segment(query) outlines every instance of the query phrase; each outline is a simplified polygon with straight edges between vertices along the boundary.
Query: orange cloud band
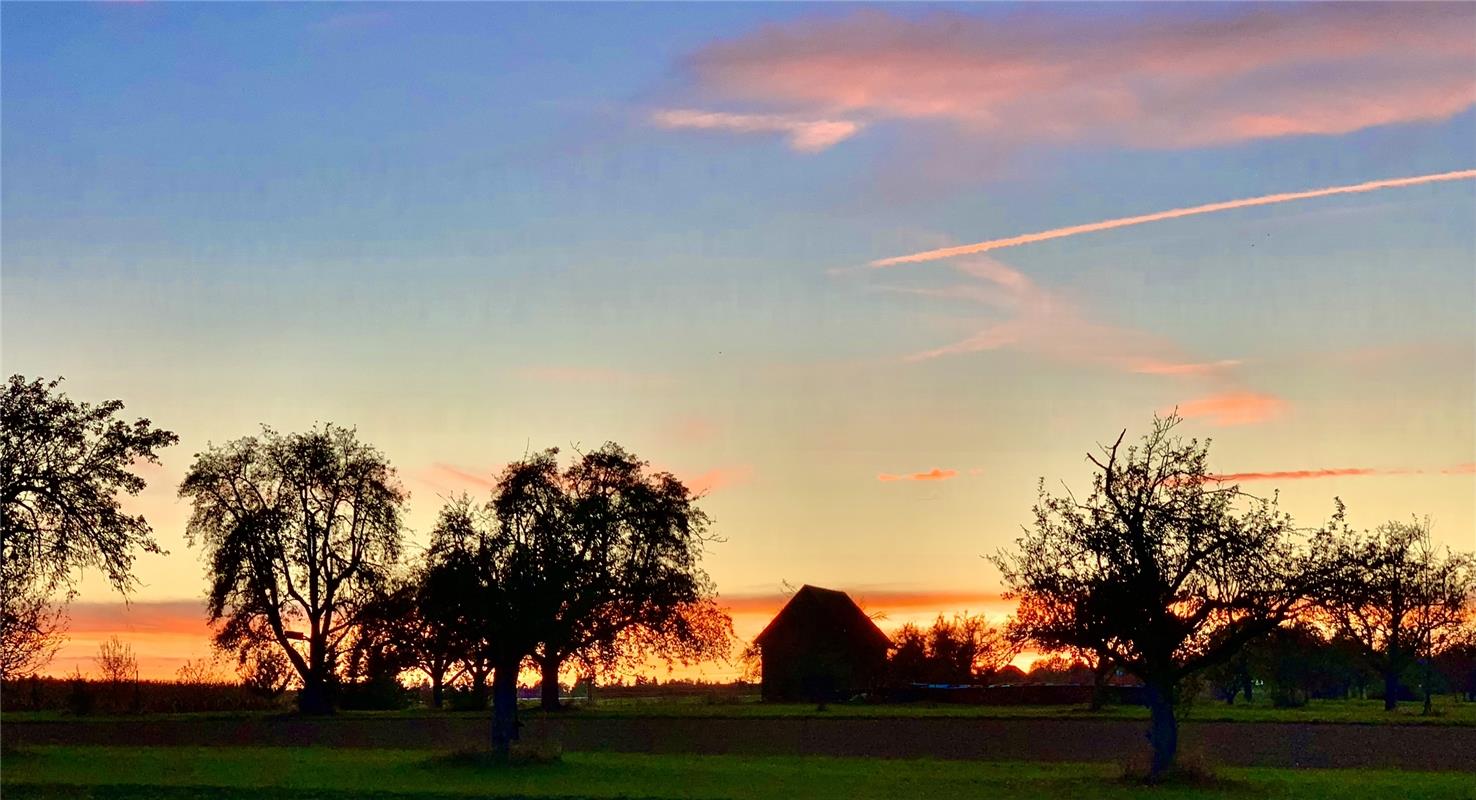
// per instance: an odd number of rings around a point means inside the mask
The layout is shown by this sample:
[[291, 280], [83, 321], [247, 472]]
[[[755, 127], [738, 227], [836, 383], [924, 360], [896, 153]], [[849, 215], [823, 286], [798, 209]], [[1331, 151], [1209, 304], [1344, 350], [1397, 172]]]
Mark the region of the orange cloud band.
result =
[[1476, 168], [1428, 175], [1374, 181], [1298, 192], [1282, 193], [1201, 205], [1054, 229], [1033, 233], [881, 259], [870, 262], [872, 268], [881, 268], [903, 264], [925, 262], [1013, 247], [1088, 233], [1216, 212], [1338, 195], [1369, 192], [1378, 190], [1476, 178]]
[[1464, 463], [1436, 470], [1418, 469], [1385, 469], [1361, 467], [1295, 470], [1279, 471], [1258, 471], [1216, 474], [1212, 476], [1214, 480], [1228, 482], [1246, 482], [1276, 480], [1306, 480], [1345, 477], [1393, 476], [1424, 475], [1430, 474], [1457, 475], [1476, 474], [1476, 463]]
[[[847, 593], [869, 612], [884, 610], [903, 612], [949, 612], [971, 608], [991, 608], [1013, 604], [997, 592], [882, 590], [848, 589]], [[789, 596], [780, 592], [723, 596], [719, 602], [735, 615], [773, 615], [788, 602]]]
[[877, 480], [883, 482], [908, 481], [939, 481], [951, 479], [957, 476], [957, 471], [953, 469], [932, 468], [932, 470], [904, 475], [899, 475], [887, 473], [881, 473], [877, 475]]

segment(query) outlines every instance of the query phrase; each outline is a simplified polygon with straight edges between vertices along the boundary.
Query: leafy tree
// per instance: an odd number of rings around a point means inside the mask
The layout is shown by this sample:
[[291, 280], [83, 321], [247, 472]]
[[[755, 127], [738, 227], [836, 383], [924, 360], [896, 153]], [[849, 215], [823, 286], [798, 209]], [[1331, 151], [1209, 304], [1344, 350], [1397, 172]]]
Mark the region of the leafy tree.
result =
[[712, 583], [699, 566], [709, 521], [686, 486], [668, 472], [648, 472], [649, 465], [615, 444], [611, 443], [581, 456], [565, 472], [558, 469], [556, 448], [543, 452], [509, 468], [493, 506], [501, 524], [521, 527], [540, 526], [547, 531], [546, 547], [539, 552], [538, 564], [556, 597], [549, 597], [547, 622], [532, 658], [542, 671], [543, 708], [558, 709], [558, 676], [565, 662], [576, 659], [590, 672], [651, 659], [689, 663], [727, 654], [732, 642], [730, 619], [715, 603]]
[[539, 551], [549, 546], [547, 527], [536, 525], [500, 525], [498, 520], [464, 496], [446, 504], [431, 535], [429, 555], [441, 568], [467, 577], [456, 579], [461, 588], [452, 612], [469, 637], [468, 664], [491, 664], [493, 717], [492, 740], [494, 752], [505, 758], [512, 742], [518, 738], [517, 703], [517, 679], [522, 663], [538, 644], [540, 624], [546, 624], [548, 599], [554, 595], [537, 565]]
[[79, 573], [86, 568], [101, 569], [115, 589], [126, 594], [134, 584], [132, 569], [137, 551], [162, 553], [145, 518], [123, 513], [118, 495], [137, 495], [146, 484], [134, 471], [139, 462], [158, 464], [158, 451], [178, 441], [174, 433], [153, 427], [147, 418], [129, 423], [118, 416], [125, 405], [114, 399], [96, 405], [75, 402], [58, 390], [61, 381], [27, 380], [14, 374], [0, 396], [0, 586], [0, 677], [9, 678], [43, 667], [55, 650], [63, 627], [62, 606], [51, 598], [61, 588], [69, 600]]
[[[1427, 670], [1432, 658], [1467, 635], [1466, 625], [1476, 599], [1476, 555], [1437, 549], [1430, 540], [1428, 520], [1407, 522], [1389, 522], [1368, 535], [1345, 534], [1338, 543], [1341, 559], [1353, 567], [1322, 599], [1321, 609], [1327, 622], [1346, 640], [1356, 644], [1363, 658], [1384, 680], [1384, 709], [1396, 709], [1401, 677], [1419, 660]], [[1423, 681], [1426, 687], [1426, 712], [1430, 709], [1428, 673]]]
[[1017, 550], [993, 557], [1009, 589], [1007, 596], [1019, 601], [1014, 627], [1017, 635], [1048, 651], [1071, 649], [1101, 653], [1145, 684], [1151, 713], [1152, 779], [1157, 780], [1173, 767], [1177, 746], [1176, 709], [1184, 680], [1234, 655], [1245, 645], [1300, 612], [1330, 578], [1324, 547], [1300, 547], [1291, 520], [1271, 501], [1250, 497], [1217, 481], [1207, 467], [1208, 444], [1172, 435], [1179, 418], [1158, 419], [1139, 445], [1122, 447], [1122, 438], [1088, 458], [1097, 470], [1087, 498], [1047, 495], [1042, 481], [1033, 528], [1017, 541]]
[[1009, 663], [1020, 652], [1003, 630], [990, 624], [982, 615], [956, 614], [951, 620], [940, 614], [929, 629], [925, 631], [910, 623], [903, 626], [893, 637], [894, 647], [888, 661], [891, 680], [901, 683], [933, 683], [968, 684], [986, 680]]
[[218, 647], [243, 654], [267, 642], [275, 645], [288, 660], [302, 685], [297, 704], [303, 713], [331, 713], [331, 689], [338, 677], [339, 662], [363, 608], [381, 589], [399, 555], [401, 538], [400, 510], [406, 496], [388, 462], [376, 449], [358, 440], [354, 431], [329, 424], [305, 433], [282, 435], [266, 427], [260, 437], [247, 437], [199, 454], [179, 490], [194, 506], [187, 533], [191, 545], [199, 544], [207, 556], [211, 581], [208, 609]]

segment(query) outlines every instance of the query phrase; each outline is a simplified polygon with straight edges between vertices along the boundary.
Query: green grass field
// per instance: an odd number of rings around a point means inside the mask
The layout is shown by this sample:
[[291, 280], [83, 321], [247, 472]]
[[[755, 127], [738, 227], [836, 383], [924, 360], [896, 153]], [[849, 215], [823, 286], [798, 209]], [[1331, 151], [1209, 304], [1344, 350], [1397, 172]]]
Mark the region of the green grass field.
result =
[[[1057, 718], [1080, 719], [1148, 719], [1147, 709], [1140, 706], [1110, 706], [1095, 712], [1084, 706], [986, 706], [955, 704], [837, 704], [820, 713], [813, 704], [764, 704], [751, 697], [746, 699], [692, 697], [677, 699], [606, 699], [589, 706], [577, 706], [573, 714], [616, 717], [635, 716], [750, 717], [806, 717], [811, 716], [874, 717]], [[1265, 698], [1249, 705], [1242, 700], [1234, 704], [1200, 701], [1187, 708], [1185, 718], [1190, 721], [1355, 723], [1359, 724], [1476, 725], [1476, 703], [1463, 701], [1454, 694], [1434, 697], [1434, 715], [1423, 715], [1421, 703], [1403, 702], [1392, 712], [1385, 712], [1380, 700], [1314, 700], [1300, 708], [1276, 708]]]
[[[822, 713], [812, 704], [772, 704], [759, 702], [757, 697], [712, 696], [638, 699], [606, 698], [589, 705], [576, 700], [573, 709], [562, 713], [584, 716], [613, 717], [673, 716], [724, 718], [856, 717], [861, 718], [920, 717], [1112, 719], [1147, 720], [1147, 709], [1136, 706], [1113, 706], [1094, 712], [1083, 706], [982, 706], [955, 704], [833, 704]], [[1380, 700], [1314, 700], [1302, 708], [1276, 708], [1263, 698], [1250, 705], [1240, 701], [1233, 705], [1201, 701], [1187, 709], [1187, 721], [1244, 722], [1288, 722], [1476, 726], [1476, 703], [1463, 701], [1456, 695], [1436, 696], [1434, 715], [1422, 715], [1420, 702], [1401, 702], [1394, 713], [1384, 711]], [[285, 712], [240, 711], [88, 717], [100, 720], [238, 719]], [[401, 711], [371, 712], [341, 712], [341, 717], [418, 716], [466, 713], [420, 708]], [[6, 712], [4, 719], [18, 722], [78, 719], [63, 712]], [[523, 714], [539, 715], [536, 704], [524, 703]]]
[[778, 798], [848, 799], [925, 797], [929, 800], [996, 797], [1017, 800], [1073, 797], [1258, 799], [1332, 797], [1347, 800], [1399, 797], [1476, 800], [1476, 782], [1470, 774], [1350, 770], [1222, 769], [1215, 786], [1143, 788], [1122, 782], [1114, 766], [810, 758], [585, 754], [565, 755], [563, 763], [515, 768], [452, 764], [421, 751], [302, 748], [210, 748], [40, 747], [3, 756], [3, 793], [6, 798], [192, 798], [196, 797], [339, 798], [559, 797], [602, 798], [730, 798], [740, 800]]

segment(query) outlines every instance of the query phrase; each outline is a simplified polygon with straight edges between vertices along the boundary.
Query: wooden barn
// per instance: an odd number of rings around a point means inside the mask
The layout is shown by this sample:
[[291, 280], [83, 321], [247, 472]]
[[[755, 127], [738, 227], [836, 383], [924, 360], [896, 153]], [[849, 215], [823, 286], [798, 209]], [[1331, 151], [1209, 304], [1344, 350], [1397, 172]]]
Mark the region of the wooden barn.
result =
[[770, 701], [789, 700], [818, 702], [842, 700], [877, 687], [884, 676], [890, 640], [846, 593], [806, 585], [799, 589], [755, 640], [761, 656], [761, 689], [763, 698]]

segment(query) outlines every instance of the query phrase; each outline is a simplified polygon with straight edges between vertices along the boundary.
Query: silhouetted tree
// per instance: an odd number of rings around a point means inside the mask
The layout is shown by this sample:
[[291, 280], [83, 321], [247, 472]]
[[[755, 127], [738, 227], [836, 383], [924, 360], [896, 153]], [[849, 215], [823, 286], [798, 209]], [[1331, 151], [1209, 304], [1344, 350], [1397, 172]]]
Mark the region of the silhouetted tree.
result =
[[[443, 707], [446, 684], [461, 674], [476, 671], [477, 640], [473, 632], [474, 624], [465, 618], [464, 599], [478, 591], [475, 575], [461, 563], [436, 559], [428, 551], [423, 561], [368, 609], [356, 649], [362, 651], [371, 646], [380, 648], [380, 662], [394, 661], [401, 669], [419, 669], [430, 680], [432, 707]], [[473, 689], [485, 701], [485, 676], [491, 672], [487, 667]]]
[[[190, 545], [200, 544], [208, 557], [211, 586], [208, 607], [217, 645], [229, 651], [272, 641], [287, 658], [302, 683], [298, 708], [305, 713], [329, 713], [332, 709], [330, 691], [337, 676], [339, 658], [358, 621], [359, 610], [381, 589], [400, 551], [400, 509], [406, 497], [389, 464], [378, 451], [357, 439], [353, 430], [327, 425], [306, 433], [282, 435], [268, 428], [258, 437], [247, 437], [200, 454], [179, 489], [194, 505], [187, 532]], [[293, 644], [302, 641], [305, 652]]]
[[709, 521], [686, 486], [668, 472], [648, 472], [649, 465], [611, 442], [582, 456], [560, 473], [554, 448], [510, 467], [493, 505], [502, 526], [539, 527], [546, 531], [537, 562], [554, 594], [544, 606], [550, 613], [533, 657], [542, 674], [542, 705], [547, 711], [559, 708], [558, 676], [566, 660], [577, 660], [591, 672], [620, 663], [650, 659], [689, 663], [717, 655], [726, 656], [731, 644], [731, 623], [715, 602], [712, 583], [699, 565]]
[[[518, 738], [517, 687], [519, 669], [540, 641], [540, 629], [549, 617], [548, 602], [556, 602], [557, 594], [538, 565], [540, 551], [551, 546], [548, 528], [534, 520], [510, 519], [506, 524], [463, 496], [448, 503], [442, 510], [431, 536], [430, 557], [448, 569], [471, 576], [460, 593], [456, 612], [472, 642], [471, 662], [492, 665], [493, 751], [505, 758], [512, 742]], [[499, 493], [519, 475], [516, 465], [505, 471], [498, 487]]]
[[[1341, 558], [1352, 566], [1336, 586], [1322, 597], [1320, 605], [1326, 621], [1346, 640], [1356, 644], [1369, 665], [1384, 679], [1384, 709], [1396, 709], [1401, 678], [1418, 660], [1428, 665], [1433, 656], [1462, 638], [1476, 598], [1476, 555], [1437, 549], [1430, 540], [1428, 522], [1388, 522], [1370, 534], [1343, 536], [1338, 542]], [[1430, 706], [1427, 687], [1426, 711]]]
[[1020, 652], [1003, 630], [990, 624], [982, 615], [956, 614], [951, 620], [940, 614], [929, 629], [925, 631], [910, 623], [903, 626], [892, 638], [894, 645], [889, 660], [890, 679], [899, 683], [931, 683], [968, 684], [987, 680], [1008, 664]]
[[1328, 583], [1329, 565], [1321, 547], [1298, 547], [1291, 521], [1270, 501], [1246, 497], [1234, 486], [1222, 485], [1207, 469], [1208, 444], [1172, 435], [1179, 418], [1157, 419], [1139, 446], [1122, 447], [1122, 438], [1088, 458], [1097, 470], [1088, 497], [1047, 495], [1042, 480], [1033, 529], [1017, 541], [1017, 550], [994, 556], [1012, 598], [1019, 601], [1014, 626], [1018, 635], [1049, 651], [1073, 648], [1107, 654], [1112, 662], [1144, 682], [1151, 712], [1152, 779], [1159, 779], [1173, 766], [1177, 745], [1176, 708], [1183, 679], [1224, 660], [1300, 611], [1313, 593]]
[[129, 423], [118, 417], [125, 405], [114, 399], [96, 405], [74, 402], [58, 389], [60, 381], [27, 380], [14, 374], [0, 396], [0, 570], [0, 678], [9, 678], [44, 666], [57, 646], [63, 619], [61, 604], [51, 598], [61, 588], [69, 600], [77, 573], [86, 568], [100, 569], [115, 589], [126, 594], [133, 586], [132, 568], [137, 550], [162, 554], [144, 517], [124, 514], [118, 500], [120, 494], [136, 495], [146, 484], [134, 471], [139, 461], [159, 464], [157, 451], [178, 442], [174, 433], [153, 427], [147, 418]]

